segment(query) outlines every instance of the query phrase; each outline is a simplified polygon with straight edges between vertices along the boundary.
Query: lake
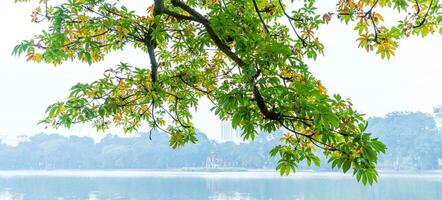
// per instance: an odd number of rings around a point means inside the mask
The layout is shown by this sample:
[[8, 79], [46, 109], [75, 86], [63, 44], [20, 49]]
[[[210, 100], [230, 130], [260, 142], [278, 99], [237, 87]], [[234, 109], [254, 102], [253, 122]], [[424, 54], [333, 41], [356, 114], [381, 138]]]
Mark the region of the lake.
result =
[[399, 174], [387, 173], [382, 173], [379, 182], [371, 186], [364, 186], [356, 181], [352, 176], [335, 173], [303, 172], [287, 177], [280, 177], [277, 172], [266, 171], [206, 173], [202, 172], [156, 171], [0, 171], [0, 200], [22, 200], [26, 199], [39, 200], [133, 200], [190, 200], [207, 199], [216, 200], [227, 199], [237, 200], [241, 199], [286, 200], [322, 200], [326, 199], [349, 200], [365, 199], [370, 200], [374, 199], [399, 200], [433, 200], [442, 199], [442, 173]]

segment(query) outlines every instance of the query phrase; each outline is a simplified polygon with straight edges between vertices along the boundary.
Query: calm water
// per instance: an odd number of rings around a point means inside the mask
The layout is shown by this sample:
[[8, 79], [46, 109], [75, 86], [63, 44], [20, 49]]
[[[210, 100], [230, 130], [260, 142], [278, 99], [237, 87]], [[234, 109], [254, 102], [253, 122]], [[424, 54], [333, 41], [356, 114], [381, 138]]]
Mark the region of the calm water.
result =
[[71, 172], [63, 171], [55, 172], [0, 172], [0, 200], [20, 200], [24, 199], [41, 200], [63, 199], [68, 200], [100, 200], [135, 199], [145, 200], [149, 199], [156, 200], [169, 199], [174, 200], [217, 199], [253, 199], [294, 200], [298, 199], [315, 200], [334, 199], [343, 200], [372, 199], [413, 200], [433, 200], [442, 199], [442, 173], [396, 175], [388, 174], [383, 174], [379, 183], [371, 187], [358, 184], [352, 177], [326, 173], [302, 173], [289, 177], [280, 177], [274, 172], [210, 173], [158, 172], [105, 172], [91, 171], [87, 172], [77, 171]]

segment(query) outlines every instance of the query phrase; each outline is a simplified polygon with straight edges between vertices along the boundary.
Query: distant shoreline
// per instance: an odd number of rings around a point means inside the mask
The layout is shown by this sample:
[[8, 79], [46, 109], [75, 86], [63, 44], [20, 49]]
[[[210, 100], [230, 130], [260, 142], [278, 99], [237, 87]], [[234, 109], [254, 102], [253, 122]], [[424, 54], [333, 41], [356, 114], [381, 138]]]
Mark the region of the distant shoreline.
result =
[[[0, 170], [0, 178], [29, 177], [54, 177], [103, 178], [138, 178], [157, 177], [161, 178], [175, 177], [206, 178], [215, 179], [219, 178], [224, 179], [265, 179], [286, 178], [290, 179], [305, 178], [320, 178], [324, 177], [329, 178], [343, 178], [347, 177], [352, 178], [351, 173], [344, 174], [340, 172], [327, 172], [305, 171], [299, 171], [295, 174], [288, 176], [280, 176], [279, 172], [272, 170], [251, 170], [238, 172], [234, 171], [209, 172], [201, 171], [181, 171], [181, 169], [169, 170], [133, 170], [127, 169], [129, 170]], [[431, 171], [398, 172], [394, 171], [379, 171], [380, 178], [384, 177], [423, 178], [435, 178], [442, 181], [442, 170], [433, 170]]]

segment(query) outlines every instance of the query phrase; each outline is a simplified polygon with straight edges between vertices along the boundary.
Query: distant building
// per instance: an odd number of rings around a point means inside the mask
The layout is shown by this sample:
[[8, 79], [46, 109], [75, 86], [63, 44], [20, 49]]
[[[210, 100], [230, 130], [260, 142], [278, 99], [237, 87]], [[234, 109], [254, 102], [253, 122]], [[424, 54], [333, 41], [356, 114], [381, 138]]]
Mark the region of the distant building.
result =
[[29, 137], [26, 135], [20, 134], [22, 135], [16, 135], [4, 133], [0, 133], [0, 143], [6, 144], [10, 145], [15, 146], [22, 142], [27, 141]]
[[436, 125], [440, 130], [442, 127], [442, 105], [438, 105], [440, 106], [435, 106], [433, 109], [433, 113], [434, 119], [436, 123]]
[[241, 136], [242, 132], [238, 129], [234, 129], [232, 126], [232, 125], [231, 121], [221, 121], [221, 142], [226, 142], [231, 141], [236, 143], [240, 143], [242, 141]]

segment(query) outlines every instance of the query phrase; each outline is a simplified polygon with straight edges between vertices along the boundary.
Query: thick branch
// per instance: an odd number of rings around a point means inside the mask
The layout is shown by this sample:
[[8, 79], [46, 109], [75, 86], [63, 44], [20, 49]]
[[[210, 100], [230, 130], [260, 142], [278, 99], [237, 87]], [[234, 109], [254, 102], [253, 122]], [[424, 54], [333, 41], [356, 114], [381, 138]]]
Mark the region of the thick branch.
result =
[[154, 15], [156, 15], [160, 14], [164, 12], [164, 0], [154, 0]]
[[150, 42], [152, 41], [147, 41], [149, 42], [145, 42], [145, 44], [148, 48], [148, 52], [151, 64], [151, 73], [152, 83], [156, 84], [158, 77], [157, 79], [158, 74], [157, 76], [159, 66], [155, 56], [155, 46]]
[[278, 120], [280, 119], [280, 115], [272, 111], [269, 111], [261, 94], [260, 94], [258, 86], [255, 85], [253, 88], [253, 92], [255, 100], [261, 112], [264, 116], [267, 119], [274, 120]]
[[[217, 47], [238, 65], [241, 67], [245, 67], [246, 63], [232, 51], [231, 51], [230, 47], [225, 44], [218, 36], [211, 26], [209, 22], [205, 17], [195, 10], [183, 2], [179, 0], [172, 0], [173, 5], [182, 9], [187, 12], [196, 19], [196, 21], [202, 24], [211, 38], [214, 42]], [[264, 116], [264, 118], [274, 120], [279, 120], [279, 114], [268, 110], [267, 106], [261, 94], [260, 94], [258, 86], [254, 84], [253, 91], [254, 98], [261, 112]]]
[[209, 21], [202, 15], [198, 12], [183, 2], [179, 0], [172, 0], [172, 4], [175, 6], [180, 8], [187, 12], [192, 16], [194, 17], [196, 21], [202, 24], [205, 28], [207, 32], [218, 48], [236, 63], [240, 66], [243, 67], [246, 65], [244, 61], [240, 58], [233, 52], [231, 51], [230, 47], [223, 43], [223, 42], [218, 36], [211, 26], [210, 25]]
[[176, 18], [179, 20], [188, 20], [197, 22], [199, 21], [195, 18], [191, 16], [188, 16], [182, 15], [178, 13], [166, 9], [163, 13]]
[[[217, 47], [231, 59], [241, 68], [246, 67], [246, 63], [231, 50], [230, 47], [225, 44], [218, 36], [214, 30], [211, 26], [209, 21], [205, 17], [195, 10], [183, 2], [179, 0], [172, 0], [173, 5], [182, 9], [187, 12], [193, 17], [195, 18], [195, 21], [201, 23], [205, 28], [207, 32]], [[264, 99], [259, 90], [259, 88], [254, 82], [256, 81], [253, 79], [249, 80], [254, 84], [253, 89], [253, 95], [256, 102], [260, 111], [264, 116], [265, 119], [274, 120], [280, 122], [281, 114], [269, 110], [264, 100]]]

